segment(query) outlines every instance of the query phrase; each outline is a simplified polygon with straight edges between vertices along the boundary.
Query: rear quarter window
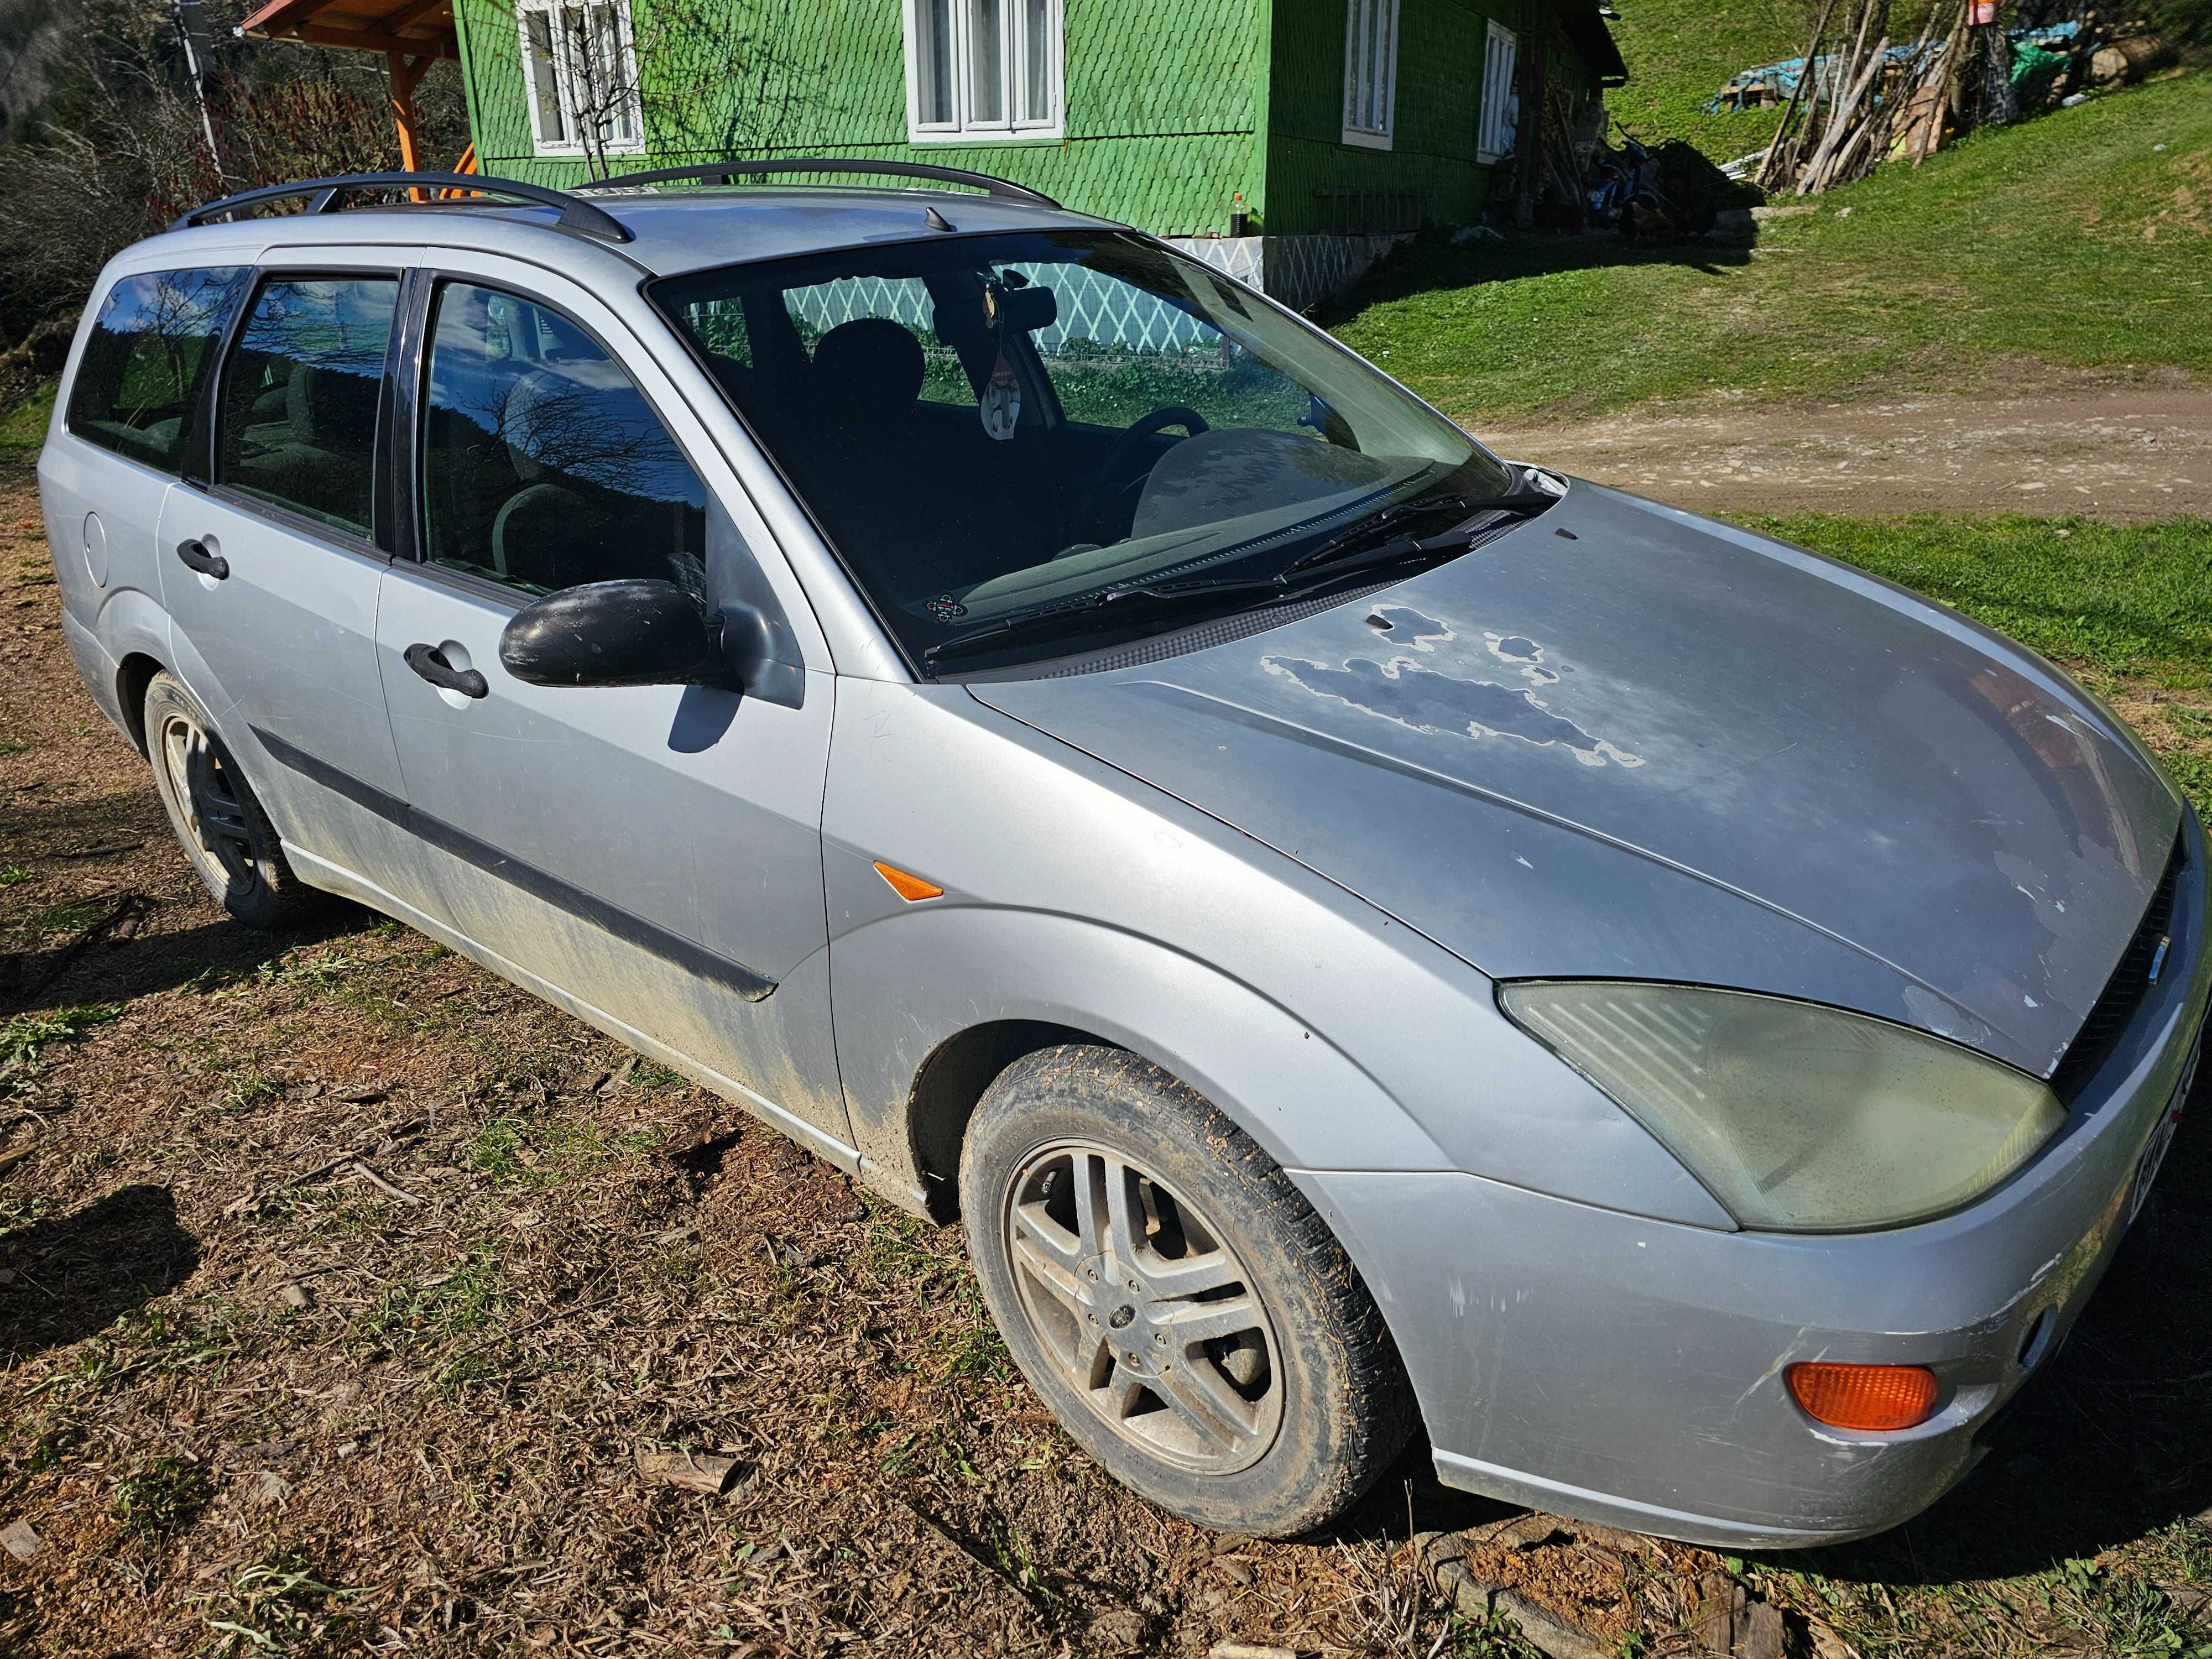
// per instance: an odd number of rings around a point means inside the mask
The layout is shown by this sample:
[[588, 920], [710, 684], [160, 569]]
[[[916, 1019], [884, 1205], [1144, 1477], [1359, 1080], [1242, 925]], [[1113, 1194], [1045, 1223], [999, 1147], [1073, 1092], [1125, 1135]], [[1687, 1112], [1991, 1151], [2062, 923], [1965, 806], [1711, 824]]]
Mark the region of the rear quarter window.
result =
[[243, 268], [215, 268], [144, 274], [122, 278], [109, 290], [88, 341], [68, 400], [66, 424], [72, 434], [175, 477], [183, 474], [200, 387], [243, 285]]

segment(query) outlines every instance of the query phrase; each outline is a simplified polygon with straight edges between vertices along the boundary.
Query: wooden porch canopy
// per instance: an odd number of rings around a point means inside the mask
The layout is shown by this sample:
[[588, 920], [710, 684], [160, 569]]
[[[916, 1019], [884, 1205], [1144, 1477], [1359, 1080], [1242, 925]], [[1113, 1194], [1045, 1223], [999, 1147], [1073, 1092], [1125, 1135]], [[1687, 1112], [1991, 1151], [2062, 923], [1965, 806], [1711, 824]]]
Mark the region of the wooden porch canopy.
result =
[[[382, 53], [386, 59], [403, 167], [410, 172], [421, 169], [419, 131], [412, 100], [413, 91], [432, 64], [441, 58], [459, 59], [459, 54], [453, 0], [270, 0], [246, 18], [238, 29], [243, 35]], [[476, 170], [473, 144], [453, 170], [471, 173]]]

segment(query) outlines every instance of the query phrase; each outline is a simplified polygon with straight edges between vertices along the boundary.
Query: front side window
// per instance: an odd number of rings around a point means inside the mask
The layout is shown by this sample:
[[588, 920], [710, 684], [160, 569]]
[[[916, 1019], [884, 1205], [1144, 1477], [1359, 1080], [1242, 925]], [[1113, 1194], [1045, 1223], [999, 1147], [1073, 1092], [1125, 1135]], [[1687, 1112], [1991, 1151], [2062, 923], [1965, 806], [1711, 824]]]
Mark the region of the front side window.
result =
[[1345, 143], [1389, 149], [1392, 144], [1398, 49], [1399, 0], [1348, 0], [1342, 138]]
[[263, 283], [233, 349], [221, 386], [215, 483], [259, 501], [306, 515], [333, 528], [364, 537], [371, 533], [380, 392], [398, 290], [396, 276], [271, 278]]
[[537, 155], [586, 155], [636, 153], [643, 149], [643, 128], [628, 0], [520, 0], [516, 9], [534, 149]]
[[[1511, 488], [1509, 471], [1454, 426], [1322, 335], [1203, 265], [1132, 234], [1071, 231], [948, 239], [726, 268], [658, 283], [648, 292], [711, 368], [734, 405], [799, 490], [890, 629], [915, 660], [1017, 614], [1062, 606], [1104, 617], [1108, 591], [1271, 573], [1393, 507], [1467, 516], [1447, 503], [1495, 496]], [[748, 323], [743, 365], [715, 349], [734, 312]], [[1024, 659], [1065, 653], [1079, 642], [1055, 637]], [[1115, 606], [1114, 624], [1139, 610]]]
[[237, 268], [154, 273], [122, 278], [110, 290], [88, 339], [69, 398], [67, 428], [79, 437], [173, 477], [182, 476], [204, 371], [213, 361], [215, 346], [234, 309], [244, 273]]
[[1062, 18], [1060, 0], [907, 0], [906, 33], [909, 137], [918, 140], [971, 137], [1054, 137], [1062, 130]]
[[420, 477], [425, 554], [429, 562], [541, 594], [588, 582], [629, 578], [675, 581], [697, 598], [703, 591], [706, 507], [703, 484], [632, 380], [582, 328], [556, 309], [503, 291], [453, 281], [439, 287], [430, 328]]

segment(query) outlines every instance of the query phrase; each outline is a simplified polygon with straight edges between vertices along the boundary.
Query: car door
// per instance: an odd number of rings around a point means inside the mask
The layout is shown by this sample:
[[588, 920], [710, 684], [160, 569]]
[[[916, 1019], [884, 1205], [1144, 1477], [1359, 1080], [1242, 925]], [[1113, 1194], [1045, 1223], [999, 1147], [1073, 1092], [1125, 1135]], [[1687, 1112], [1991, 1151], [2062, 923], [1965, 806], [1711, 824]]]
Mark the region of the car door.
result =
[[305, 878], [343, 888], [386, 882], [406, 859], [406, 841], [381, 803], [397, 802], [401, 787], [375, 658], [374, 618], [391, 510], [377, 485], [390, 393], [387, 369], [405, 265], [389, 251], [313, 250], [311, 265], [265, 261], [232, 331], [212, 396], [212, 463], [206, 480], [173, 485], [162, 505], [158, 538], [163, 598], [173, 623], [173, 669], [199, 701], [240, 763]]
[[[386, 575], [378, 622], [378, 657], [413, 830], [423, 844], [416, 904], [582, 1014], [688, 1064], [834, 1153], [852, 1156], [830, 1036], [819, 823], [834, 689], [825, 647], [781, 557], [710, 440], [634, 335], [588, 294], [548, 272], [459, 253], [420, 280], [410, 387], [410, 545]], [[509, 620], [533, 599], [586, 583], [626, 578], [674, 581], [707, 609], [743, 602], [768, 616], [781, 662], [772, 677], [741, 693], [702, 686], [544, 686], [518, 681], [501, 666], [499, 641]]]
[[[149, 637], [147, 610], [133, 601], [141, 593], [159, 603], [161, 587], [156, 550], [161, 510], [174, 480], [185, 476], [205, 477], [206, 432], [201, 420], [202, 392], [251, 271], [234, 264], [143, 271], [120, 276], [103, 296], [68, 386], [64, 427], [40, 454], [40, 483], [49, 539], [73, 622], [69, 639], [89, 681], [112, 683], [115, 671], [88, 647], [95, 637], [112, 653], [116, 634], [101, 627], [103, 611], [120, 599], [120, 626], [131, 632], [131, 643], [166, 648], [158, 625]], [[81, 554], [85, 582], [75, 580], [71, 554]], [[139, 711], [120, 710], [128, 721]]]

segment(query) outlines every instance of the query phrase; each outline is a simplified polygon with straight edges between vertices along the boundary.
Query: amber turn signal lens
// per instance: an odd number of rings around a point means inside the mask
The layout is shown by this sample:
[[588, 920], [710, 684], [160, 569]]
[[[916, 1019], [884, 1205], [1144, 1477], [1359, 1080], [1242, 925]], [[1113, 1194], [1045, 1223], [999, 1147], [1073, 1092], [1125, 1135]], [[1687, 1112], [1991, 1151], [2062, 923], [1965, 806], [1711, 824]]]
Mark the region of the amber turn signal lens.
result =
[[1832, 1426], [1860, 1431], [1896, 1431], [1913, 1427], [1927, 1420], [1936, 1408], [1939, 1386], [1933, 1373], [1925, 1367], [1827, 1363], [1801, 1363], [1787, 1368], [1786, 1379], [1792, 1395], [1809, 1415]]
[[940, 886], [877, 860], [873, 866], [884, 879], [906, 901], [915, 902], [941, 896], [945, 890]]

